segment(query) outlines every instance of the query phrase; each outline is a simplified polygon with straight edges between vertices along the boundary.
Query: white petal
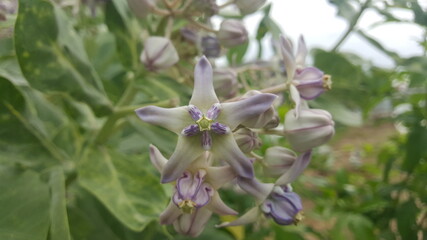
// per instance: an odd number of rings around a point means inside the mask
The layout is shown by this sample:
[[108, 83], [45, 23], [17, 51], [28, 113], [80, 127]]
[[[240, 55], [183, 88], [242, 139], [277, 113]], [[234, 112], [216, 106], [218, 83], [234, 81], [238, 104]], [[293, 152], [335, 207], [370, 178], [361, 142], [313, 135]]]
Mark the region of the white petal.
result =
[[171, 201], [170, 202], [166, 209], [161, 213], [160, 218], [160, 224], [164, 225], [168, 225], [173, 223], [182, 213], [180, 209]]
[[243, 189], [244, 191], [253, 196], [260, 202], [262, 202], [269, 196], [273, 189], [274, 185], [275, 184], [269, 183], [263, 183], [259, 181], [255, 178], [249, 179], [242, 178], [238, 178], [238, 183], [239, 187]]
[[224, 166], [220, 167], [209, 167], [205, 170], [207, 170], [207, 176], [206, 181], [210, 183], [214, 189], [218, 189], [225, 184], [232, 181], [236, 176], [236, 174], [230, 166]]
[[293, 79], [295, 73], [296, 67], [295, 59], [293, 53], [293, 49], [288, 39], [284, 38], [286, 37], [282, 35], [280, 39], [281, 41], [281, 45], [280, 43], [282, 55], [286, 70], [288, 79], [288, 82], [291, 82]]
[[151, 144], [150, 145], [150, 159], [152, 163], [160, 173], [162, 170], [164, 166], [167, 162], [167, 160], [158, 149], [157, 147]]
[[219, 225], [216, 225], [216, 227], [223, 227], [236, 226], [243, 225], [255, 222], [259, 217], [260, 213], [259, 207], [258, 206], [251, 209], [242, 216], [234, 221], [230, 222], [225, 222]]
[[218, 118], [218, 122], [222, 123], [229, 127], [230, 129], [234, 130], [237, 126], [243, 122], [261, 114], [268, 110], [271, 106], [273, 102], [277, 97], [276, 95], [267, 93], [263, 93], [249, 97], [245, 99], [240, 100], [233, 102], [226, 103], [222, 103], [222, 112]]
[[290, 91], [291, 97], [295, 104], [295, 117], [298, 118], [300, 110], [301, 100], [300, 94], [297, 88], [292, 84], [290, 86]]
[[183, 129], [187, 126], [193, 123], [191, 117], [187, 111], [187, 107], [167, 108], [163, 108], [155, 106], [148, 106], [146, 107], [140, 108], [135, 111], [139, 118], [145, 122], [163, 127], [175, 133], [180, 134]]
[[299, 176], [300, 176], [309, 163], [311, 159], [311, 150], [308, 151], [302, 154], [296, 159], [291, 168], [287, 171], [277, 180], [275, 184], [278, 185], [282, 186], [288, 184], [292, 182]]
[[301, 35], [299, 39], [297, 51], [295, 59], [296, 65], [299, 67], [304, 67], [305, 63], [305, 61], [307, 54], [307, 47], [303, 36]]
[[237, 215], [238, 213], [234, 210], [229, 207], [223, 202], [218, 193], [218, 192], [215, 191], [215, 193], [212, 197], [209, 203], [206, 207], [208, 208], [215, 213], [221, 215]]
[[205, 225], [211, 216], [212, 215], [212, 211], [211, 211], [206, 208], [201, 208], [196, 210], [191, 214], [182, 214], [178, 220], [174, 222], [174, 227], [177, 232], [181, 234], [186, 235], [193, 237], [195, 237], [199, 235], [203, 230], [205, 226]]
[[203, 150], [201, 146], [200, 140], [200, 136], [187, 137], [183, 136], [179, 136], [177, 144], [174, 152], [170, 158], [167, 162], [163, 169], [161, 182], [165, 183], [173, 181], [180, 177], [190, 164], [192, 162], [198, 157], [202, 154]]
[[245, 155], [240, 149], [234, 139], [231, 133], [230, 134], [220, 135], [214, 136], [213, 143], [211, 151], [215, 158], [220, 161], [225, 161], [229, 164], [236, 174], [242, 177], [249, 178], [253, 178], [254, 172], [252, 164], [249, 158], [245, 156]]
[[214, 104], [219, 102], [214, 89], [213, 82], [213, 74], [211, 65], [207, 59], [207, 58], [203, 56], [196, 65], [194, 75], [194, 87], [192, 97], [189, 103], [196, 106], [203, 112], [207, 112], [210, 107]]

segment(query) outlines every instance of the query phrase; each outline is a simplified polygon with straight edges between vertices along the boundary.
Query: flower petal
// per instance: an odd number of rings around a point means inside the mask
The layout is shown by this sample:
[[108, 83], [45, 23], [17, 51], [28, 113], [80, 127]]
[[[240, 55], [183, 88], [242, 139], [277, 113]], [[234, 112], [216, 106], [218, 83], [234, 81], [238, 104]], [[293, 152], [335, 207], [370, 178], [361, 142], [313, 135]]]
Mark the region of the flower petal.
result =
[[243, 225], [255, 222], [259, 217], [261, 211], [260, 211], [258, 206], [251, 209], [239, 218], [234, 221], [230, 222], [225, 222], [218, 225], [215, 226], [217, 227], [223, 227], [236, 226]]
[[197, 237], [204, 229], [205, 225], [211, 216], [212, 215], [212, 211], [211, 211], [206, 208], [200, 208], [195, 210], [192, 214], [184, 214], [180, 216], [178, 220], [173, 223], [176, 231], [181, 234], [186, 235], [193, 237]]
[[199, 208], [205, 206], [210, 200], [214, 193], [214, 191], [212, 187], [208, 184], [207, 183], [203, 183], [198, 190], [191, 200], [195, 202], [196, 203], [196, 207]]
[[152, 163], [156, 168], [161, 173], [164, 166], [167, 162], [167, 160], [161, 153], [155, 145], [150, 144], [149, 149], [150, 147], [150, 159]]
[[212, 196], [211, 200], [207, 206], [206, 207], [215, 213], [221, 215], [237, 215], [238, 213], [234, 210], [229, 207], [223, 202], [218, 193], [218, 192], [215, 191], [214, 195]]
[[170, 200], [169, 204], [165, 210], [161, 213], [160, 218], [160, 224], [164, 225], [168, 225], [173, 223], [182, 213], [180, 209], [171, 201]]
[[278, 185], [282, 186], [288, 184], [292, 182], [302, 173], [309, 163], [311, 159], [311, 150], [308, 151], [300, 155], [294, 162], [291, 168], [287, 171], [277, 180], [275, 184]]
[[297, 67], [304, 67], [305, 63], [305, 61], [307, 54], [307, 47], [303, 36], [301, 35], [299, 38], [298, 46], [296, 55], [295, 60]]
[[249, 178], [253, 178], [254, 172], [252, 164], [249, 158], [247, 158], [243, 152], [239, 148], [232, 135], [233, 134], [226, 134], [224, 135], [218, 135], [214, 136], [214, 140], [215, 144], [212, 147], [211, 151], [216, 159], [221, 161], [225, 161], [229, 164], [236, 174], [242, 177]]
[[290, 91], [291, 98], [295, 104], [295, 117], [298, 118], [300, 110], [301, 104], [301, 97], [299, 92], [297, 88], [292, 84], [288, 86], [291, 88], [289, 89]]
[[292, 82], [296, 68], [296, 64], [295, 59], [293, 53], [293, 48], [289, 40], [283, 35], [280, 37], [280, 41], [281, 51], [286, 70], [288, 82]]
[[190, 103], [198, 107], [202, 112], [206, 112], [212, 105], [219, 102], [219, 101], [214, 90], [213, 81], [213, 74], [211, 65], [207, 59], [207, 58], [203, 56], [196, 65], [194, 75], [194, 86], [193, 93], [191, 98]]
[[244, 191], [253, 196], [260, 202], [262, 202], [269, 196], [272, 191], [273, 190], [274, 184], [270, 183], [263, 183], [259, 181], [255, 178], [251, 179], [243, 178], [238, 178], [237, 184], [238, 182], [238, 184]]
[[188, 125], [192, 124], [191, 119], [188, 115], [187, 107], [168, 108], [163, 108], [155, 106], [149, 106], [141, 108], [134, 110], [140, 119], [148, 123], [160, 126], [178, 134], [180, 134], [182, 129]]
[[259, 115], [263, 113], [270, 108], [273, 102], [277, 97], [276, 95], [267, 93], [263, 93], [233, 102], [226, 103], [222, 103], [222, 114], [218, 118], [218, 122], [221, 122], [226, 125], [233, 130], [240, 124], [245, 121], [255, 116]]
[[196, 136], [190, 137], [179, 136], [178, 139], [177, 145], [174, 152], [164, 167], [162, 173], [162, 177], [161, 182], [165, 183], [173, 181], [180, 177], [182, 173], [186, 170], [189, 164], [202, 154], [203, 150], [200, 146], [200, 137]]
[[224, 166], [220, 167], [210, 167], [206, 168], [207, 174], [206, 182], [210, 183], [214, 189], [218, 189], [225, 184], [233, 180], [236, 176], [236, 174], [230, 166]]

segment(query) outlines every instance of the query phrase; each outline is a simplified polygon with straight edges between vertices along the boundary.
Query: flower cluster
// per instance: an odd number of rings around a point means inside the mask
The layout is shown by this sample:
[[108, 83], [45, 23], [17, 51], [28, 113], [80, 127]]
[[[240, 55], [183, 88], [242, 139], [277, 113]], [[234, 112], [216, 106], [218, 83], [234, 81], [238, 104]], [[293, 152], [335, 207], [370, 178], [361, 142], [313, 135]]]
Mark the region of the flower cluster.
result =
[[[137, 16], [144, 19], [150, 13], [171, 17], [182, 15], [192, 24], [181, 29], [179, 33], [186, 42], [198, 46], [198, 55], [207, 55], [200, 58], [195, 67], [193, 92], [188, 105], [174, 108], [164, 108], [156, 106], [149, 106], [137, 109], [136, 113], [141, 120], [167, 129], [177, 134], [178, 140], [174, 151], [170, 157], [166, 157], [154, 146], [150, 145], [150, 159], [161, 175], [161, 183], [173, 184], [174, 190], [169, 204], [159, 218], [161, 224], [173, 225], [178, 233], [194, 237], [200, 234], [213, 213], [221, 215], [235, 215], [239, 214], [221, 201], [220, 190], [230, 184], [236, 185], [256, 200], [256, 206], [234, 221], [221, 223], [217, 227], [225, 227], [250, 223], [259, 219], [262, 215], [282, 225], [296, 224], [303, 219], [301, 198], [293, 190], [291, 184], [304, 170], [311, 160], [312, 149], [327, 142], [334, 135], [334, 123], [330, 114], [326, 111], [319, 109], [310, 109], [307, 101], [314, 99], [331, 87], [330, 77], [317, 68], [304, 66], [307, 50], [304, 39], [300, 38], [296, 54], [289, 39], [281, 37], [280, 45], [287, 78], [285, 85], [294, 104], [294, 108], [286, 113], [283, 125], [276, 110], [281, 98], [266, 89], [258, 91], [246, 89], [247, 92], [238, 97], [239, 87], [238, 74], [233, 68], [213, 68], [208, 59], [213, 59], [221, 55], [222, 48], [231, 48], [245, 43], [248, 39], [248, 33], [240, 20], [226, 19], [219, 25], [219, 30], [214, 30], [209, 24], [199, 22], [184, 13], [188, 11], [202, 19], [217, 14], [219, 8], [214, 1], [204, 0], [188, 6], [165, 1], [166, 8], [160, 8], [156, 0], [128, 0], [133, 11], [138, 11]], [[182, 55], [174, 46], [173, 41], [167, 37], [151, 36], [146, 38], [140, 59], [147, 70], [155, 72], [171, 67], [179, 61]], [[253, 152], [262, 145], [260, 134], [277, 134], [285, 137], [292, 149], [276, 146], [268, 148], [263, 157]], [[237, 0], [230, 3], [237, 7], [242, 15], [253, 13], [264, 4], [265, 0]], [[266, 177], [276, 178], [274, 182], [265, 183], [260, 180], [265, 178], [255, 175], [254, 167], [258, 164], [263, 166]]]

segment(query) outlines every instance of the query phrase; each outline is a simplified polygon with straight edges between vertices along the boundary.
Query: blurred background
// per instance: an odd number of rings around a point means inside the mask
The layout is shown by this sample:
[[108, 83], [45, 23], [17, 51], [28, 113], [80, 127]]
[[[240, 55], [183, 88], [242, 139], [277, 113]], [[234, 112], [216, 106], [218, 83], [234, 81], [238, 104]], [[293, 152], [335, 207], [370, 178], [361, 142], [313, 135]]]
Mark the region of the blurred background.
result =
[[[168, 202], [172, 187], [159, 184], [157, 173], [148, 160], [148, 144], [153, 143], [167, 156], [173, 151], [177, 137], [163, 129], [140, 122], [133, 113], [134, 108], [155, 103], [165, 107], [187, 104], [192, 82], [186, 78], [192, 74], [194, 56], [198, 51], [181, 39], [178, 29], [183, 26], [178, 21], [170, 37], [179, 50], [181, 61], [176, 68], [157, 74], [149, 73], [140, 67], [141, 36], [145, 32], [163, 34], [167, 25], [164, 21], [148, 17], [142, 20], [132, 15], [125, 0], [22, 0], [18, 1], [0, 0], [0, 193], [0, 239], [77, 239], [104, 240], [187, 239], [174, 233], [173, 228], [159, 225], [158, 216]], [[270, 61], [280, 62], [274, 41], [282, 32], [295, 42], [303, 34], [310, 50], [308, 63], [332, 76], [333, 88], [311, 103], [311, 107], [325, 109], [332, 113], [336, 126], [336, 134], [329, 144], [316, 148], [310, 165], [293, 185], [303, 200], [305, 219], [296, 226], [281, 226], [267, 220], [247, 226], [218, 229], [213, 226], [219, 222], [234, 220], [230, 217], [213, 217], [199, 239], [284, 239], [288, 240], [315, 239], [347, 240], [351, 239], [420, 240], [427, 239], [427, 22], [427, 0], [311, 0], [291, 1], [271, 0], [262, 9], [243, 18], [249, 33], [249, 44], [244, 48], [221, 49], [222, 53], [216, 60], [217, 66], [232, 66], [240, 69]], [[224, 201], [239, 212], [245, 212], [254, 202], [230, 187], [221, 192]], [[238, 73], [240, 78], [253, 89], [264, 85], [255, 81], [270, 74], [253, 70]], [[256, 152], [262, 155], [269, 146], [289, 144], [284, 139], [267, 135], [262, 137], [263, 146]], [[212, 19], [214, 27], [225, 18], [242, 18], [235, 15], [231, 6]], [[286, 102], [277, 109], [281, 120], [290, 107]]]

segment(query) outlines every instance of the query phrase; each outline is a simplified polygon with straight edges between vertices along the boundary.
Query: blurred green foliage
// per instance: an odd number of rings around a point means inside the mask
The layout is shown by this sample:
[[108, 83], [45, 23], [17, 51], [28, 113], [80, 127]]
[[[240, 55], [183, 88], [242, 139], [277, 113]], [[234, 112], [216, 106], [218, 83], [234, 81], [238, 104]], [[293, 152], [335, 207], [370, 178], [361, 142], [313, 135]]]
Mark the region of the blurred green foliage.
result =
[[[166, 19], [148, 19], [140, 21], [130, 14], [125, 0], [111, 0], [98, 9], [98, 14], [93, 18], [84, 7], [77, 15], [69, 8], [61, 6], [54, 1], [38, 0], [19, 0], [20, 9], [14, 26], [14, 35], [0, 38], [0, 239], [11, 240], [49, 240], [86, 239], [95, 240], [186, 239], [181, 236], [170, 235], [172, 228], [158, 225], [158, 216], [169, 200], [166, 193], [172, 190], [161, 185], [148, 159], [148, 144], [152, 143], [170, 155], [177, 137], [167, 131], [139, 122], [132, 112], [135, 108], [147, 105], [174, 106], [181, 102], [187, 102], [191, 92], [192, 61], [184, 58], [178, 69], [179, 74], [152, 74], [142, 68], [138, 58], [143, 46], [139, 39], [139, 31], [143, 28], [152, 33], [163, 32]], [[335, 153], [327, 149], [319, 149], [308, 174], [302, 177], [295, 185], [313, 207], [306, 214], [307, 222], [297, 226], [281, 227], [265, 221], [245, 228], [243, 239], [286, 239], [290, 240], [311, 239], [366, 239], [427, 239], [427, 82], [427, 58], [424, 53], [405, 59], [383, 46], [356, 26], [364, 10], [371, 9], [384, 16], [384, 22], [408, 22], [393, 14], [393, 9], [402, 9], [415, 15], [411, 23], [427, 29], [427, 12], [415, 1], [362, 1], [357, 0], [329, 1], [338, 8], [338, 14], [349, 22], [349, 34], [357, 34], [394, 60], [396, 67], [392, 69], [379, 68], [354, 54], [339, 52], [340, 42], [333, 50], [317, 49], [313, 52], [314, 65], [333, 76], [333, 90], [312, 104], [330, 111], [338, 124], [337, 143], [350, 127], [362, 127], [369, 121], [376, 106], [384, 101], [391, 102], [392, 110], [404, 107], [405, 111], [389, 115], [376, 123], [391, 122], [404, 129], [403, 133], [395, 133], [387, 141], [368, 146], [361, 152], [377, 161], [339, 169], [333, 168]], [[262, 55], [261, 41], [269, 35], [276, 39], [280, 34], [280, 28], [269, 15], [272, 4], [264, 8], [255, 39], [260, 45], [258, 56]], [[199, 239], [235, 239], [230, 231], [213, 227], [220, 219], [214, 218]], [[242, 65], [249, 46], [244, 45], [228, 50], [227, 58], [231, 66]], [[239, 196], [239, 203], [231, 202], [237, 193], [225, 191], [222, 198], [236, 210], [243, 211], [253, 206], [252, 200]], [[282, 140], [266, 137], [261, 152], [273, 144], [287, 144]], [[250, 83], [257, 84], [250, 74], [242, 74]], [[279, 111], [281, 117], [289, 106], [284, 105]], [[176, 22], [174, 28], [179, 29], [186, 22]], [[427, 51], [427, 39], [419, 44]], [[10, 20], [2, 28], [11, 27]], [[403, 90], [395, 86], [404, 86]]]

